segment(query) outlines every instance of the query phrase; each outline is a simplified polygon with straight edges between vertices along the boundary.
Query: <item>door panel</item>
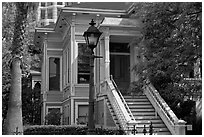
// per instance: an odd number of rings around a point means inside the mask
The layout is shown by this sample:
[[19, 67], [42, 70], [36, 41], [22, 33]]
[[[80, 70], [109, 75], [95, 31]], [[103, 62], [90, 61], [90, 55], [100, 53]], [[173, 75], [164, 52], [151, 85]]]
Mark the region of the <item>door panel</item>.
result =
[[129, 89], [130, 77], [130, 56], [128, 55], [123, 55], [119, 54], [121, 55], [113, 54], [115, 55], [110, 55], [110, 73], [113, 77], [113, 78], [122, 94], [123, 94], [127, 93], [128, 87]]

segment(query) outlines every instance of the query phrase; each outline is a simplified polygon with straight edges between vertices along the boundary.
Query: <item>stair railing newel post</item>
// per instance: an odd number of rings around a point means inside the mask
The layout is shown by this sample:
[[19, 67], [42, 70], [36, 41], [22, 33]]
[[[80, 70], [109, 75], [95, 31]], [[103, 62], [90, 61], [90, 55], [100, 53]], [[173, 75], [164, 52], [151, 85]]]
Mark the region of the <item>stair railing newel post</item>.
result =
[[186, 133], [186, 123], [188, 123], [183, 120], [178, 120], [175, 125], [176, 135], [185, 135]]

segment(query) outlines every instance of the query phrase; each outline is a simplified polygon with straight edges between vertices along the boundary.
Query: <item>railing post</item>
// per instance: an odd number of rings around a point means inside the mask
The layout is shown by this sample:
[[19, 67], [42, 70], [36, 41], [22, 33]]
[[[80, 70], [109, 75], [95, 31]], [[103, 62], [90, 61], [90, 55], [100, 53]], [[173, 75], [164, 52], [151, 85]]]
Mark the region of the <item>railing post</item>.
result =
[[179, 135], [185, 135], [186, 133], [186, 128], [185, 130], [186, 124], [185, 126], [186, 122], [183, 120], [178, 120], [175, 126], [176, 134]]

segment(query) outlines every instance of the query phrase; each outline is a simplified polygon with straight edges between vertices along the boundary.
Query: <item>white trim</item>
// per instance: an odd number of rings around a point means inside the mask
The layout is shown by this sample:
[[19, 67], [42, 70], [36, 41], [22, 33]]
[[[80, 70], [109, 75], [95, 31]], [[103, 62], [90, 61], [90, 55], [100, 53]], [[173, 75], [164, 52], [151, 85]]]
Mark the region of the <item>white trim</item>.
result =
[[110, 55], [120, 55], [129, 56], [131, 54], [129, 53], [116, 52], [110, 52]]
[[46, 102], [46, 104], [61, 104], [63, 102]]
[[47, 51], [63, 51], [63, 49], [55, 48], [47, 48]]
[[73, 125], [74, 123], [74, 99], [71, 98], [71, 104], [70, 108], [71, 110], [71, 114], [70, 119], [71, 117], [70, 121], [70, 124]]
[[[71, 100], [72, 99], [87, 99], [88, 101], [89, 97], [82, 97], [76, 96], [72, 96], [70, 97], [65, 100], [61, 102], [62, 104], [66, 102], [67, 101]], [[51, 103], [53, 102], [49, 102], [47, 103]], [[58, 101], [57, 103], [59, 103]], [[56, 102], [55, 101], [55, 103], [56, 103]]]
[[49, 58], [53, 57], [60, 58], [60, 91], [61, 93], [63, 88], [62, 87], [63, 82], [62, 84], [62, 56], [60, 55], [48, 55], [47, 58], [47, 65], [48, 63], [46, 71], [47, 70], [48, 70], [47, 73], [47, 82], [48, 88], [47, 86], [48, 90], [48, 93], [50, 91], [49, 88]]
[[72, 99], [89, 99], [89, 97], [81, 97], [76, 96], [72, 97]]
[[[70, 109], [70, 104], [65, 104], [63, 108], [63, 118], [66, 118], [65, 115], [66, 108], [68, 110], [68, 114], [67, 114], [69, 118], [68, 121], [69, 124], [67, 125], [70, 125], [70, 114], [71, 116]], [[63, 123], [64, 125], [64, 122]]]
[[[90, 104], [87, 102], [76, 102], [75, 105], [75, 124], [77, 125], [78, 111], [79, 104], [80, 105], [84, 105], [88, 106]], [[88, 117], [88, 114], [87, 115]]]

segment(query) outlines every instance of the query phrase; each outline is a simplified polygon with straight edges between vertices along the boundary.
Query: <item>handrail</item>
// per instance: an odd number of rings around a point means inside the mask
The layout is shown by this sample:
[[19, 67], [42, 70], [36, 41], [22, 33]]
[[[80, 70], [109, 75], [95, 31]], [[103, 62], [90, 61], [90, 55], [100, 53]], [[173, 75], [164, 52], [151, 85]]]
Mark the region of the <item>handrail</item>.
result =
[[129, 125], [135, 125], [136, 123], [135, 119], [133, 119], [131, 118], [129, 113], [128, 112], [126, 107], [125, 106], [125, 105], [120, 97], [119, 93], [113, 83], [110, 79], [107, 79], [106, 82], [107, 86], [106, 87], [108, 99], [109, 99], [112, 105], [114, 111], [118, 119], [118, 121], [120, 124], [120, 128], [126, 132], [128, 134], [130, 134]]
[[150, 82], [147, 82], [145, 88], [146, 88], [145, 92], [150, 101], [155, 108], [156, 112], [157, 110], [159, 115], [160, 113], [160, 116], [163, 120], [166, 125], [172, 134], [177, 134], [176, 131], [176, 126], [179, 120], [177, 117], [168, 105], [160, 95], [159, 93]]
[[110, 79], [113, 83], [113, 84], [116, 89], [116, 90], [120, 97], [128, 112], [131, 117], [132, 120], [135, 121], [135, 119], [130, 109], [125, 100], [118, 87], [117, 86], [117, 85], [111, 75]]

